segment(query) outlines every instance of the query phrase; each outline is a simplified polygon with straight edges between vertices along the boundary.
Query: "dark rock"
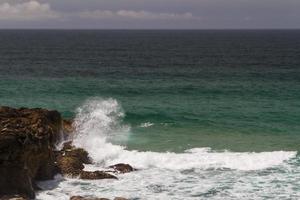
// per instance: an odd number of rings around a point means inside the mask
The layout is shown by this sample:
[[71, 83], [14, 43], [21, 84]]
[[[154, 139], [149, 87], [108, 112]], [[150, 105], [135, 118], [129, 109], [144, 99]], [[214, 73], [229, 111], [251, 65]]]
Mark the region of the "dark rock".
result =
[[[65, 143], [61, 151], [56, 150], [56, 145], [63, 139], [61, 134], [63, 129], [64, 134], [71, 134], [75, 131], [70, 120], [62, 120], [61, 115], [56, 111], [51, 111], [39, 108], [33, 109], [24, 108], [16, 109], [8, 107], [0, 107], [0, 196], [0, 200], [5, 200], [11, 198], [33, 199], [35, 196], [34, 190], [40, 190], [34, 181], [52, 179], [56, 173], [61, 173], [68, 176], [91, 180], [98, 179], [117, 179], [117, 177], [104, 171], [93, 171], [95, 172], [84, 171], [84, 164], [91, 164], [92, 162], [87, 153], [84, 149], [73, 146], [71, 142]], [[129, 172], [134, 170], [129, 164], [118, 164], [111, 166], [113, 172], [124, 173]], [[69, 135], [63, 137], [70, 139]], [[80, 198], [84, 198], [76, 196], [71, 198]], [[10, 196], [16, 194], [22, 196]]]
[[73, 146], [71, 142], [66, 142], [68, 143], [65, 143], [62, 150], [58, 152], [56, 152], [56, 162], [60, 172], [65, 175], [74, 176], [78, 176], [84, 168], [84, 164], [90, 164], [92, 163], [90, 158], [89, 158], [88, 154], [84, 149]]
[[106, 198], [91, 198], [79, 196], [73, 196], [69, 199], [72, 200], [110, 200]]
[[0, 183], [0, 195], [21, 194], [34, 198], [33, 182], [36, 180], [52, 179], [56, 172], [56, 169], [54, 163], [55, 157], [53, 151], [55, 144], [60, 140], [60, 132], [62, 125], [62, 120], [60, 114], [56, 111], [51, 111], [43, 109], [30, 109], [24, 108], [16, 109], [8, 107], [0, 107], [0, 172], [1, 176]]
[[117, 179], [117, 177], [108, 173], [107, 173], [103, 171], [95, 171], [91, 172], [87, 171], [83, 171], [81, 172], [79, 177], [82, 179], [96, 180], [97, 179]]
[[59, 155], [58, 157], [57, 155], [57, 165], [59, 169], [60, 173], [61, 173], [64, 175], [74, 176], [78, 176], [83, 169], [84, 167], [83, 163], [78, 159], [76, 157], [70, 156]]
[[128, 199], [121, 197], [115, 197], [114, 200], [128, 200]]
[[90, 164], [92, 163], [90, 158], [89, 158], [88, 154], [84, 149], [73, 146], [71, 142], [66, 142], [68, 143], [65, 143], [62, 150], [58, 152], [56, 157], [57, 163], [57, 165], [61, 173], [68, 176], [74, 177], [78, 177], [84, 179], [88, 179], [92, 180], [99, 179], [116, 179], [118, 178], [108, 173], [101, 171], [93, 171], [95, 172], [84, 171], [84, 165], [82, 164]]
[[118, 163], [120, 164], [113, 165], [108, 167], [114, 169], [114, 171], [116, 171], [118, 173], [126, 173], [131, 172], [136, 170], [131, 166], [128, 164]]
[[62, 150], [64, 151], [69, 150], [75, 148], [72, 143], [72, 141], [68, 141], [68, 142], [63, 143], [63, 147]]

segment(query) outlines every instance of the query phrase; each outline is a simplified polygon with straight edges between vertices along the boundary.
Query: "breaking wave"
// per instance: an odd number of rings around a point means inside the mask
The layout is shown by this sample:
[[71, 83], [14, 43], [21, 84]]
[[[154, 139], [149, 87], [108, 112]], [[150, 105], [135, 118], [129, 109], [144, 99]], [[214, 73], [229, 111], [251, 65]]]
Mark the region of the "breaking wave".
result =
[[258, 170], [272, 167], [281, 164], [285, 161], [290, 159], [296, 157], [297, 152], [293, 151], [284, 151], [262, 152], [258, 153], [252, 152], [242, 152], [244, 153], [224, 151], [220, 152], [214, 151], [209, 148], [196, 148], [187, 150], [182, 153], [164, 152], [166, 153], [154, 152], [142, 152], [135, 150], [127, 150], [125, 146], [114, 144], [114, 140], [122, 138], [125, 139], [129, 136], [130, 127], [122, 122], [125, 115], [123, 110], [117, 100], [111, 98], [109, 99], [94, 98], [85, 102], [82, 106], [77, 109], [77, 114], [75, 119], [76, 133], [77, 133], [74, 141], [75, 145], [79, 146], [86, 149], [97, 164], [105, 166], [122, 162], [129, 163], [135, 167], [140, 169], [155, 168], [159, 168], [173, 170], [202, 169], [216, 169], [225, 168], [237, 170]]

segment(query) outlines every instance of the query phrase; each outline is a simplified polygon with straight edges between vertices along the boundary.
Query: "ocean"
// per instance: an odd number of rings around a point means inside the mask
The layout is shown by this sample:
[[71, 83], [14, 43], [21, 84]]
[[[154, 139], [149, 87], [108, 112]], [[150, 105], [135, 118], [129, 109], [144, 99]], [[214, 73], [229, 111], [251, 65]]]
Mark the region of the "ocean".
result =
[[96, 164], [86, 166], [87, 169], [99, 169], [112, 164], [127, 163], [140, 170], [131, 173], [119, 175], [119, 180], [109, 180], [87, 181], [57, 176], [55, 180], [38, 183], [45, 190], [37, 193], [37, 200], [67, 200], [72, 195], [94, 196], [110, 198], [117, 196], [121, 196], [134, 200], [151, 199], [187, 199], [300, 199], [300, 158], [298, 154], [300, 147], [300, 30], [0, 30], [0, 104], [15, 107], [39, 107], [58, 110], [64, 118], [75, 119], [76, 129], [74, 144], [87, 149]]

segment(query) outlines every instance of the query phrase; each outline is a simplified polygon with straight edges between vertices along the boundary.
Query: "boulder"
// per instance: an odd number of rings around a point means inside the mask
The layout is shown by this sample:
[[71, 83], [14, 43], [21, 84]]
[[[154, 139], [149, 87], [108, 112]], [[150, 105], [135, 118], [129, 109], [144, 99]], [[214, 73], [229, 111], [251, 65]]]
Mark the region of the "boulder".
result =
[[73, 146], [71, 142], [65, 142], [61, 151], [56, 152], [56, 163], [59, 170], [61, 174], [72, 176], [79, 176], [79, 175], [84, 168], [84, 164], [90, 164], [92, 163], [90, 158], [89, 158], [88, 154], [84, 149]]
[[86, 171], [81, 171], [79, 178], [84, 179], [92, 180], [103, 179], [117, 179], [117, 177], [108, 173], [107, 173], [103, 171], [92, 171], [94, 172]]
[[35, 109], [30, 109], [24, 108], [16, 109], [8, 107], [0, 107], [0, 172], [1, 176], [0, 181], [0, 195], [19, 194], [34, 198], [34, 189], [33, 185], [35, 180], [44, 180], [53, 178], [53, 177], [57, 171], [55, 165], [54, 166], [55, 156], [53, 150], [56, 144], [60, 139], [60, 132], [62, 125], [61, 115], [56, 111], [51, 111], [37, 108]]
[[120, 164], [113, 165], [108, 167], [111, 168], [116, 172], [119, 173], [126, 173], [131, 172], [137, 170], [135, 169], [131, 166], [128, 164], [118, 163]]
[[91, 198], [79, 196], [73, 196], [69, 199], [72, 200], [110, 200], [106, 198]]

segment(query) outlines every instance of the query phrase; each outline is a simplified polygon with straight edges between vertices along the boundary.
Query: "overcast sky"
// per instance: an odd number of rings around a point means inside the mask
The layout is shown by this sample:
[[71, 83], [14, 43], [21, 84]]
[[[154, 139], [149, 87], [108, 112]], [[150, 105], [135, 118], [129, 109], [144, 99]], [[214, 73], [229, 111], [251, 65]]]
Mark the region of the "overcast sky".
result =
[[234, 29], [245, 28], [249, 29], [254, 28], [300, 28], [300, 0], [0, 0], [0, 28], [40, 28], [91, 29], [224, 29], [229, 28]]

